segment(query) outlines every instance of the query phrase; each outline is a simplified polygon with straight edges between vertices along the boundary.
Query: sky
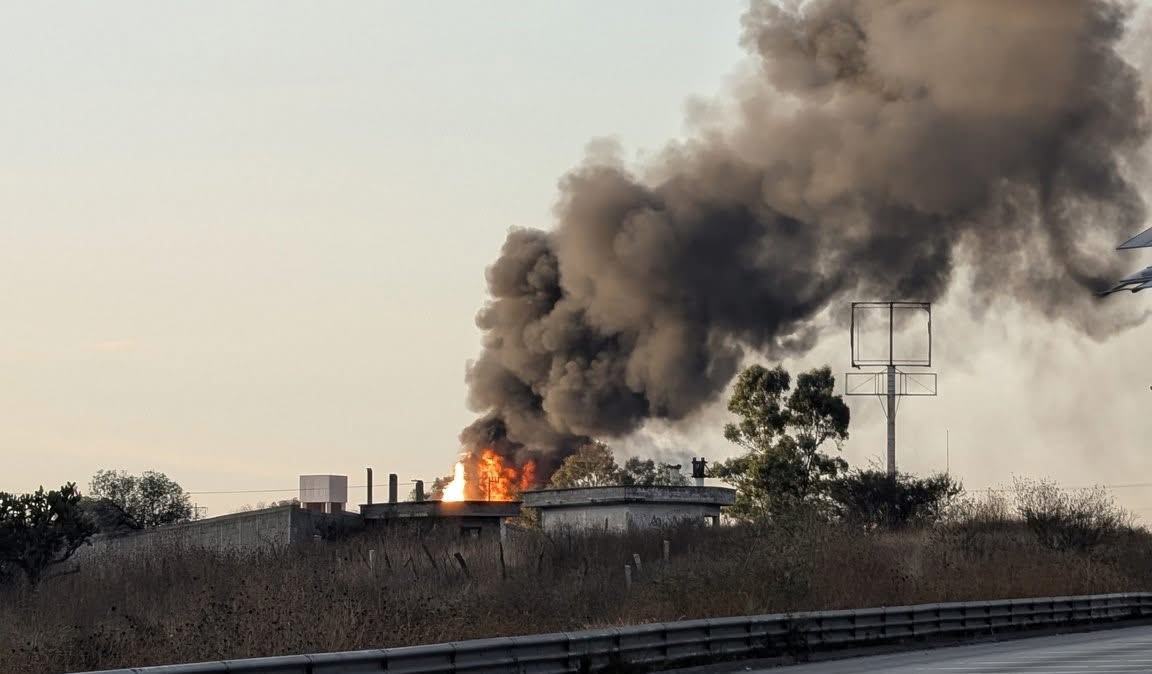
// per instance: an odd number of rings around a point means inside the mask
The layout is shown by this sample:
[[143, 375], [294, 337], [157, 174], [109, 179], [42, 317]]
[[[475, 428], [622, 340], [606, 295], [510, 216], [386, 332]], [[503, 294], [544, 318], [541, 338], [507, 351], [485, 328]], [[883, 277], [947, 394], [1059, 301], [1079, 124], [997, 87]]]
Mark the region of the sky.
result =
[[[691, 98], [715, 96], [745, 62], [738, 41], [741, 0], [634, 0], [627, 3], [494, 2], [450, 3], [235, 0], [191, 3], [110, 1], [98, 3], [0, 3], [0, 312], [0, 490], [20, 492], [73, 480], [83, 486], [97, 469], [163, 471], [190, 491], [209, 516], [293, 495], [299, 473], [337, 473], [362, 486], [365, 466], [407, 481], [450, 473], [460, 429], [475, 417], [465, 406], [464, 367], [480, 350], [474, 316], [484, 301], [484, 274], [511, 226], [549, 227], [560, 177], [579, 162], [593, 139], [613, 138], [631, 159], [641, 159], [682, 134]], [[1010, 485], [1014, 476], [1046, 477], [1067, 485], [1114, 484], [1116, 497], [1125, 506], [1152, 517], [1152, 464], [1146, 454], [1152, 430], [1148, 325], [1096, 343], [1003, 299], [974, 317], [962, 284], [935, 308], [937, 397], [906, 400], [899, 410], [900, 468], [921, 473], [947, 468], [970, 488]], [[655, 426], [614, 444], [622, 451], [722, 457], [735, 453], [720, 435], [726, 414], [720, 405], [676, 427]], [[882, 460], [884, 424], [878, 401], [854, 397], [852, 434], [844, 454], [856, 466]], [[847, 333], [826, 341], [791, 368], [830, 364], [838, 374], [849, 369]], [[1152, 262], [1131, 252], [1133, 270]], [[1124, 296], [1114, 301], [1149, 302], [1148, 295]]]

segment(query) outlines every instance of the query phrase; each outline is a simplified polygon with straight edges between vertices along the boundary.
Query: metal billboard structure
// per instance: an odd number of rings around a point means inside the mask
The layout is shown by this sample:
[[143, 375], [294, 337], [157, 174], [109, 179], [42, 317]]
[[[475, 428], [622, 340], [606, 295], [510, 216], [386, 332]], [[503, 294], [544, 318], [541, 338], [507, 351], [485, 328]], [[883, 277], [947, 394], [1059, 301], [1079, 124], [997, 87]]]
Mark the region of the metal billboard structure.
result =
[[[1100, 294], [1107, 295], [1126, 290], [1135, 293], [1145, 290], [1152, 289], [1152, 265], [1123, 279], [1110, 289]], [[1122, 250], [1152, 247], [1152, 229], [1149, 229], [1120, 245], [1117, 250]]]
[[[845, 396], [875, 396], [880, 399], [887, 421], [887, 473], [889, 477], [896, 477], [896, 416], [899, 398], [913, 396], [935, 396], [937, 392], [937, 375], [930, 372], [909, 372], [900, 368], [929, 368], [932, 363], [932, 303], [889, 301], [885, 302], [852, 302], [851, 329], [851, 364], [854, 369], [881, 367], [885, 369], [866, 372], [850, 372], [845, 375]], [[925, 320], [925, 347], [917, 352], [907, 348], [906, 344], [897, 345], [897, 333], [919, 317]], [[886, 347], [876, 354], [864, 351], [864, 337], [869, 315], [878, 316], [883, 328], [880, 332], [886, 337]]]

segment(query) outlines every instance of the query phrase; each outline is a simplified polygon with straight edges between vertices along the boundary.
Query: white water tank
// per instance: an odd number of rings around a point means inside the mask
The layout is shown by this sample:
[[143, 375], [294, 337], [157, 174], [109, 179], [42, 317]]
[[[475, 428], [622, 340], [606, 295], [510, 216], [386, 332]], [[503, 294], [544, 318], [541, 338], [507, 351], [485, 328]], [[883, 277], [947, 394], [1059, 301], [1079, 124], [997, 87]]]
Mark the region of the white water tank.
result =
[[303, 508], [311, 510], [329, 513], [344, 512], [348, 497], [348, 477], [343, 475], [301, 475], [299, 479], [300, 501]]

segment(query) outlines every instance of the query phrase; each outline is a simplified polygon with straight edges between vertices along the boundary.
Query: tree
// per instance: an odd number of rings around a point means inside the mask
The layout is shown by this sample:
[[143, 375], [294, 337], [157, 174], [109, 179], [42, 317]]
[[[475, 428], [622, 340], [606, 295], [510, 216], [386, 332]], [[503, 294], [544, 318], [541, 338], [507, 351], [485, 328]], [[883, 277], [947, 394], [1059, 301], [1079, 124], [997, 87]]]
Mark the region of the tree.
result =
[[114, 506], [124, 513], [124, 526], [135, 529], [149, 528], [174, 523], [190, 521], [197, 517], [189, 495], [185, 493], [182, 487], [162, 473], [150, 471], [134, 476], [122, 471], [100, 471], [96, 473], [90, 484], [90, 493], [95, 500], [107, 500], [106, 508]]
[[824, 506], [830, 482], [848, 468], [843, 459], [825, 454], [821, 450], [826, 443], [833, 442], [838, 450], [848, 435], [850, 412], [842, 397], [834, 393], [835, 380], [829, 367], [824, 367], [800, 374], [793, 390], [790, 373], [778, 366], [770, 370], [759, 365], [747, 367], [738, 378], [727, 408], [739, 418], [725, 427], [725, 437], [747, 450], [744, 455], [713, 465], [711, 474], [736, 487], [738, 492], [736, 502], [730, 511], [733, 516], [744, 519], [756, 519], [774, 516], [801, 506]]
[[608, 486], [621, 484], [622, 476], [621, 470], [615, 461], [612, 451], [603, 442], [589, 442], [580, 447], [575, 453], [565, 458], [550, 480], [551, 485], [558, 488]]
[[664, 486], [685, 485], [689, 482], [677, 466], [657, 463], [651, 459], [629, 458], [622, 467], [617, 464], [610, 448], [602, 442], [589, 442], [578, 449], [576, 453], [565, 458], [560, 467], [550, 479], [551, 486], [561, 488], [574, 487], [621, 486]]
[[288, 499], [275, 500], [269, 502], [259, 501], [254, 504], [246, 504], [239, 507], [238, 512], [249, 512], [271, 508], [282, 507], [293, 505], [300, 505], [299, 499], [295, 497]]
[[120, 505], [108, 498], [93, 498], [85, 496], [80, 499], [80, 507], [84, 514], [94, 525], [98, 533], [107, 534], [120, 534], [138, 530], [140, 526], [135, 521]]
[[830, 485], [830, 496], [835, 514], [840, 521], [868, 527], [900, 528], [910, 525], [935, 523], [943, 517], [947, 508], [963, 491], [962, 486], [945, 473], [923, 478], [902, 474], [890, 478], [884, 470], [861, 470], [842, 476]]
[[651, 459], [643, 460], [636, 457], [628, 458], [620, 472], [621, 484], [641, 486], [683, 486], [688, 484], [688, 478], [680, 471], [679, 466], [670, 466], [666, 464], [657, 464]]
[[68, 560], [95, 532], [95, 525], [80, 509], [80, 495], [73, 483], [68, 483], [60, 489], [46, 492], [42, 487], [34, 493], [18, 495], [0, 492], [0, 573], [6, 568], [19, 569], [32, 587], [38, 585], [47, 569]]

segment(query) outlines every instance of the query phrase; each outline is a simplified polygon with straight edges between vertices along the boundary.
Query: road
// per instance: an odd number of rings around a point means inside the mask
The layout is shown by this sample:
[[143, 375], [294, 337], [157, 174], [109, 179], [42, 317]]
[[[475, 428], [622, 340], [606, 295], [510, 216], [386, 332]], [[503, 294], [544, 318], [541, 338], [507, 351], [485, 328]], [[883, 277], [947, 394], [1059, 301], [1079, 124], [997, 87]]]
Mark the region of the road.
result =
[[764, 674], [920, 674], [932, 672], [946, 674], [1114, 674], [1152, 671], [1152, 626], [1130, 628], [968, 645], [886, 655], [871, 656], [790, 666], [752, 669], [734, 665], [730, 668], [712, 670], [718, 672], [752, 672]]

